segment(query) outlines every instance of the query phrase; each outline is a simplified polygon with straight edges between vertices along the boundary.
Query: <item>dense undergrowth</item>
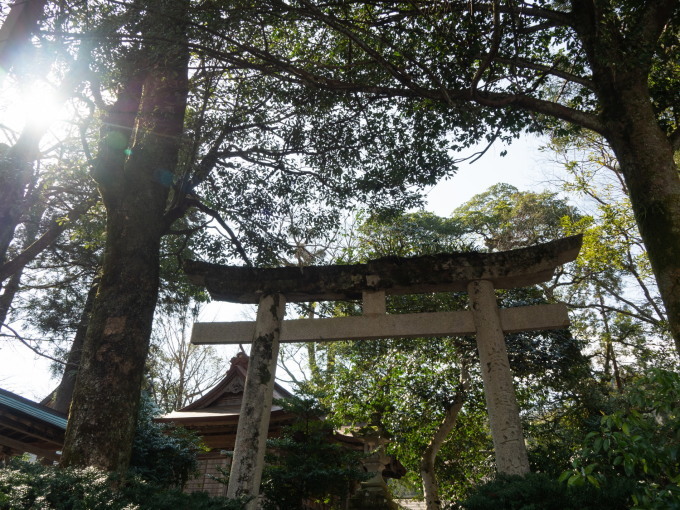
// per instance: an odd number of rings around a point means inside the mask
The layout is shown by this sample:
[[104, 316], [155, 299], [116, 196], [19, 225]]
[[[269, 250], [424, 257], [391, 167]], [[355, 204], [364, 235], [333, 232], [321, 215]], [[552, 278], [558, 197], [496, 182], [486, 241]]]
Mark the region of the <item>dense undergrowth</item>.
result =
[[143, 480], [139, 476], [130, 478], [120, 485], [106, 473], [93, 468], [79, 469], [67, 469], [13, 460], [7, 468], [0, 470], [0, 510], [201, 510], [243, 510], [242, 502], [220, 498], [211, 498], [205, 493], [197, 493], [187, 494], [176, 488], [163, 487]]

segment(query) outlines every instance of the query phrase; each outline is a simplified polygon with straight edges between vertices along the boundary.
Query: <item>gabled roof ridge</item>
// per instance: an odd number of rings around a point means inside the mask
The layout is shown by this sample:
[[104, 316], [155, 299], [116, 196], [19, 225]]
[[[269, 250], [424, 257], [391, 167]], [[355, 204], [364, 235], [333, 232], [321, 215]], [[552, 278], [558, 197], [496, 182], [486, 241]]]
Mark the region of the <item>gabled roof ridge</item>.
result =
[[[226, 388], [236, 377], [242, 379], [244, 386], [247, 375], [247, 369], [249, 360], [249, 356], [243, 352], [239, 352], [236, 357], [232, 358], [230, 362], [230, 366], [225, 375], [215, 386], [204, 395], [188, 405], [176, 411], [177, 412], [192, 411], [209, 407], [212, 403], [216, 401], [223, 395]], [[293, 396], [290, 392], [275, 382], [274, 385], [274, 391], [286, 398]]]
[[241, 376], [245, 383], [245, 370], [242, 374], [236, 365], [232, 365], [220, 382], [219, 382], [210, 390], [205, 394], [190, 404], [178, 410], [179, 411], [188, 411], [205, 408], [207, 407], [223, 395], [225, 389], [236, 377]]

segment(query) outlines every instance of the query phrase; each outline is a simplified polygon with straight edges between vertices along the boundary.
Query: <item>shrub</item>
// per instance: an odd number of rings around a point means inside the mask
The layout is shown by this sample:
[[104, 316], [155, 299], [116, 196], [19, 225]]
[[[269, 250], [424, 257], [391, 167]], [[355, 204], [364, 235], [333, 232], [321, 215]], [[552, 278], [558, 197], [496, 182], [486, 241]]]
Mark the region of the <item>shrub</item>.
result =
[[203, 510], [243, 510], [244, 506], [241, 502], [222, 498], [212, 498], [204, 493], [186, 494], [177, 489], [168, 489], [151, 484], [138, 478], [131, 478], [118, 488], [114, 488], [113, 481], [108, 474], [93, 468], [75, 469], [42, 466], [14, 460], [9, 467], [0, 470], [0, 510]]
[[543, 474], [532, 473], [524, 477], [500, 475], [494, 480], [475, 488], [472, 493], [461, 505], [465, 510], [610, 510], [622, 510], [626, 508], [631, 492], [629, 484], [621, 479], [613, 480], [607, 485], [597, 488], [591, 486], [571, 487]]
[[561, 478], [571, 486], [591, 485], [597, 487], [615, 478], [624, 478], [632, 488], [631, 501], [634, 508], [647, 509], [680, 509], [680, 374], [658, 369], [652, 369], [632, 382], [617, 400], [616, 411], [602, 416], [599, 429], [586, 435], [581, 449], [572, 461], [573, 468], [563, 473]]
[[142, 393], [137, 427], [133, 444], [130, 466], [131, 473], [138, 476], [156, 486], [181, 488], [197, 469], [196, 455], [203, 447], [201, 438], [196, 434], [183, 428], [153, 422], [153, 418], [158, 410], [154, 403], [146, 393]]
[[297, 510], [303, 508], [303, 501], [323, 503], [333, 508], [340, 504], [343, 497], [348, 496], [352, 485], [368, 478], [360, 463], [363, 453], [352, 451], [332, 441], [333, 426], [322, 419], [324, 412], [313, 398], [293, 397], [279, 402], [280, 405], [296, 415], [296, 421], [289, 427], [285, 428], [281, 438], [268, 440], [268, 462], [263, 475], [263, 486], [262, 491], [265, 496], [265, 509], [270, 510]]

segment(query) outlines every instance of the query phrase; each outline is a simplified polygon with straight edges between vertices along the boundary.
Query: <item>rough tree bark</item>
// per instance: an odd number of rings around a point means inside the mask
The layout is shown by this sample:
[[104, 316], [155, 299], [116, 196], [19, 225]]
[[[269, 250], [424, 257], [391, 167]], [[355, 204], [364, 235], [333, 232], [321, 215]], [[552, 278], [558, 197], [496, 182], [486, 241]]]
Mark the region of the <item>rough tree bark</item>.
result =
[[[620, 124], [620, 128], [612, 131], [609, 141], [619, 161], [631, 199], [634, 213], [665, 306], [671, 332], [675, 341], [676, 353], [680, 356], [680, 264], [678, 258], [680, 251], [680, 177], [673, 159], [673, 151], [665, 136], [656, 124], [649, 122], [652, 106], [643, 96], [638, 103], [638, 108], [627, 118], [618, 117], [610, 122]], [[630, 122], [637, 117], [646, 117], [646, 122]], [[611, 111], [619, 110], [612, 105]]]
[[116, 101], [108, 114], [93, 175], [98, 184], [107, 213], [106, 239], [101, 278], [86, 337], [68, 424], [62, 461], [63, 465], [94, 466], [110, 471], [123, 472], [128, 466], [135, 427], [145, 360], [147, 356], [153, 315], [158, 295], [160, 242], [167, 227], [164, 216], [180, 148], [188, 89], [188, 47], [186, 41], [186, 0], [149, 1], [145, 5], [146, 25], [145, 44], [141, 51], [132, 52], [125, 68], [129, 72]]

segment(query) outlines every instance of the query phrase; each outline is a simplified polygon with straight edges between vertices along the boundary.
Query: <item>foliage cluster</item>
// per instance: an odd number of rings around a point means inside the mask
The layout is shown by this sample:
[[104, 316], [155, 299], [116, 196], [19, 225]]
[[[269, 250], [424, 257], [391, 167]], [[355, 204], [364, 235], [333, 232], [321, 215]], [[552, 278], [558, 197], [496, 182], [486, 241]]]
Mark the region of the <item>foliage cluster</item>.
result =
[[599, 489], [592, 487], [570, 487], [544, 474], [533, 473], [524, 477], [514, 476], [501, 476], [476, 488], [473, 494], [463, 501], [460, 506], [463, 510], [620, 510], [628, 508], [627, 502], [631, 491], [627, 480], [614, 479]]
[[180, 510], [243, 510], [244, 506], [241, 502], [222, 498], [212, 498], [204, 493], [185, 494], [178, 489], [157, 486], [138, 477], [129, 477], [122, 486], [108, 474], [95, 468], [75, 469], [51, 467], [17, 461], [13, 461], [8, 467], [0, 470], [0, 510], [166, 510], [170, 508]]
[[148, 395], [142, 393], [139, 418], [133, 445], [130, 472], [147, 482], [160, 487], [169, 487], [181, 488], [197, 469], [196, 453], [203, 448], [201, 438], [196, 434], [181, 427], [173, 427], [166, 424], [155, 423], [152, 419], [157, 412], [157, 408]]
[[[677, 373], [660, 369], [652, 369], [628, 383], [622, 393], [615, 393], [600, 403], [600, 407], [607, 410], [585, 436], [573, 455], [570, 468], [559, 477], [544, 473], [533, 474], [524, 478], [502, 477], [476, 487], [461, 505], [467, 510], [496, 509], [620, 509], [627, 508], [655, 510], [680, 508], [680, 377]], [[582, 424], [574, 433], [588, 429]], [[542, 467], [549, 467], [544, 459]]]
[[358, 452], [341, 445], [333, 439], [334, 429], [333, 424], [325, 420], [326, 412], [316, 399], [308, 396], [301, 396], [279, 401], [279, 405], [296, 416], [295, 422], [284, 429], [282, 436], [268, 441], [269, 454], [263, 477], [263, 493], [266, 499], [264, 506], [265, 510], [302, 510], [304, 502], [324, 503], [325, 508], [344, 508], [344, 500], [349, 494], [354, 485], [368, 478], [361, 465], [362, 452]]
[[639, 376], [625, 387], [623, 394], [612, 396], [613, 412], [602, 415], [598, 428], [585, 436], [583, 446], [572, 461], [572, 469], [564, 472], [560, 478], [570, 486], [591, 485], [595, 487], [605, 486], [616, 479], [625, 479], [633, 492], [632, 499], [635, 508], [656, 509], [680, 508], [680, 377], [677, 373], [660, 369], [652, 369], [647, 373]]

